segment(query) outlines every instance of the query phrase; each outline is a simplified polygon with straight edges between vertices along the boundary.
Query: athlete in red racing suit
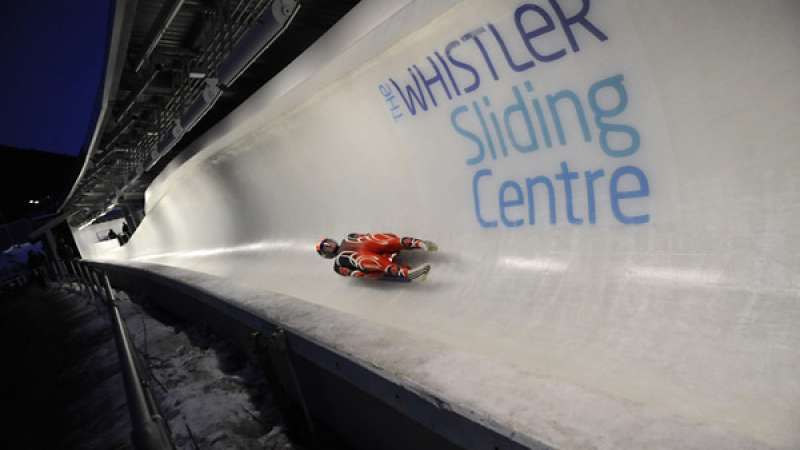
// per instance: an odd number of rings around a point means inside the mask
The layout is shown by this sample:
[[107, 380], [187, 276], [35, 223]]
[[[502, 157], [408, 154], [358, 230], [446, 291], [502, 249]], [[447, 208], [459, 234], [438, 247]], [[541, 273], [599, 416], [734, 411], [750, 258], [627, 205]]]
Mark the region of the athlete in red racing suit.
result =
[[401, 238], [394, 234], [388, 233], [371, 233], [365, 234], [351, 233], [339, 244], [334, 239], [325, 238], [317, 244], [316, 249], [319, 254], [326, 258], [334, 258], [334, 271], [340, 275], [360, 278], [379, 279], [385, 279], [399, 281], [410, 281], [428, 273], [431, 265], [424, 265], [413, 269], [406, 265], [396, 263], [394, 259], [399, 251], [409, 249], [420, 249], [430, 251], [437, 251], [437, 246], [432, 242], [409, 237]]

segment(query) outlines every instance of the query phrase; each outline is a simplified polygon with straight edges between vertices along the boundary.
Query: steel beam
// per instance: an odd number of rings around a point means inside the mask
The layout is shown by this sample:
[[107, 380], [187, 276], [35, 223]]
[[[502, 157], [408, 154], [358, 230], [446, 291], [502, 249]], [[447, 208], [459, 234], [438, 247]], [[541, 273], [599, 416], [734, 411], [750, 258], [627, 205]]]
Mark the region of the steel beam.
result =
[[127, 104], [120, 113], [116, 121], [118, 123], [122, 122], [123, 120], [128, 114], [136, 103], [139, 97], [144, 93], [160, 72], [160, 69], [154, 69], [150, 74], [144, 81], [131, 97]]
[[169, 2], [165, 3], [157, 20], [153, 29], [152, 29], [148, 39], [149, 43], [145, 51], [136, 65], [134, 72], [139, 72], [157, 46], [166, 31], [184, 4], [184, 0], [177, 0], [171, 3]]

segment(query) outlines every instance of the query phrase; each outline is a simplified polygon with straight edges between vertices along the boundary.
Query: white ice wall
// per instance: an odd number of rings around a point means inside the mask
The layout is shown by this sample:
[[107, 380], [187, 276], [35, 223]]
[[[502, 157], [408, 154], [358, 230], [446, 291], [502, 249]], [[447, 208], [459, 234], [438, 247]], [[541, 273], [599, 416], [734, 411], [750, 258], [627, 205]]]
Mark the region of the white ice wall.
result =
[[[368, 2], [356, 8], [339, 26], [190, 150], [194, 157], [160, 177], [148, 193], [148, 215], [129, 244], [107, 258], [157, 262], [233, 278], [246, 285], [287, 294], [485, 357], [487, 379], [496, 365], [510, 365], [533, 378], [562, 382], [550, 406], [562, 429], [525, 421], [526, 395], [547, 396], [547, 392], [486, 393], [484, 408], [493, 418], [545, 442], [572, 447], [635, 447], [608, 412], [571, 405], [570, 389], [610, 398], [641, 416], [660, 419], [635, 431], [655, 447], [672, 446], [678, 430], [698, 446], [728, 435], [730, 445], [787, 448], [800, 447], [800, 326], [800, 233], [798, 229], [800, 156], [800, 3], [793, 1], [551, 1], [536, 1], [451, 2]], [[434, 268], [427, 283], [409, 286], [367, 284], [338, 277], [312, 250], [320, 236], [342, 237], [350, 231], [388, 231], [436, 240], [443, 250], [430, 258]], [[429, 107], [413, 115], [392, 82], [415, 89], [416, 67], [431, 80], [438, 68], [442, 80], [418, 86]], [[442, 380], [458, 384], [458, 373], [441, 373]], [[534, 150], [525, 120], [529, 119], [538, 145]], [[464, 34], [483, 27], [477, 39]], [[480, 391], [480, 381], [463, 388]]]

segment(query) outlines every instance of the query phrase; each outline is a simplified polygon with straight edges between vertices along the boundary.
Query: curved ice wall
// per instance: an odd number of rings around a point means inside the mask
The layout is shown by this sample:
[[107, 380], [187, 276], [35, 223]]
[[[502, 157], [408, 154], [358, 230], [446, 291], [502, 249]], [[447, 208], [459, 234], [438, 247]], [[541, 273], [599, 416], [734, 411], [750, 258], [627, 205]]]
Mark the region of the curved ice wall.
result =
[[[173, 265], [235, 279], [242, 284], [284, 293], [485, 357], [487, 375], [495, 364], [510, 364], [528, 374], [607, 397], [666, 419], [631, 433], [659, 437], [676, 431], [728, 437], [727, 444], [788, 448], [800, 446], [800, 325], [800, 183], [800, 83], [800, 8], [795, 1], [694, 1], [537, 1], [369, 2], [361, 5], [289, 68], [199, 141], [150, 187], [146, 218], [128, 246], [107, 257]], [[389, 231], [436, 240], [441, 248], [426, 284], [389, 288], [340, 278], [311, 248], [322, 235], [339, 238], [352, 231]], [[598, 427], [592, 445], [626, 447], [607, 411], [576, 409], [569, 433], [580, 435], [582, 427]], [[516, 424], [550, 443], [580, 446], [536, 424]], [[516, 414], [487, 392], [487, 408], [503, 422]], [[555, 391], [554, 405], [570, 404], [570, 389]], [[456, 374], [441, 374], [457, 384]]]

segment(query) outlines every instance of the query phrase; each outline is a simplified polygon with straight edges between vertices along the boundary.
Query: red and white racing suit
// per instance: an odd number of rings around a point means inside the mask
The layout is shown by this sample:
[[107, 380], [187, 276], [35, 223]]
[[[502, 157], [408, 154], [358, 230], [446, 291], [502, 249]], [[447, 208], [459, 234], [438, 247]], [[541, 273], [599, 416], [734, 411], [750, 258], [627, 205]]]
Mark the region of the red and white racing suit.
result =
[[401, 238], [394, 234], [388, 233], [363, 234], [357, 233], [351, 233], [340, 243], [340, 253], [334, 258], [334, 271], [343, 276], [374, 278], [386, 278], [401, 281], [410, 281], [408, 277], [410, 266], [395, 263], [394, 258], [400, 250], [409, 249], [425, 249], [425, 242], [416, 238], [406, 237]]

